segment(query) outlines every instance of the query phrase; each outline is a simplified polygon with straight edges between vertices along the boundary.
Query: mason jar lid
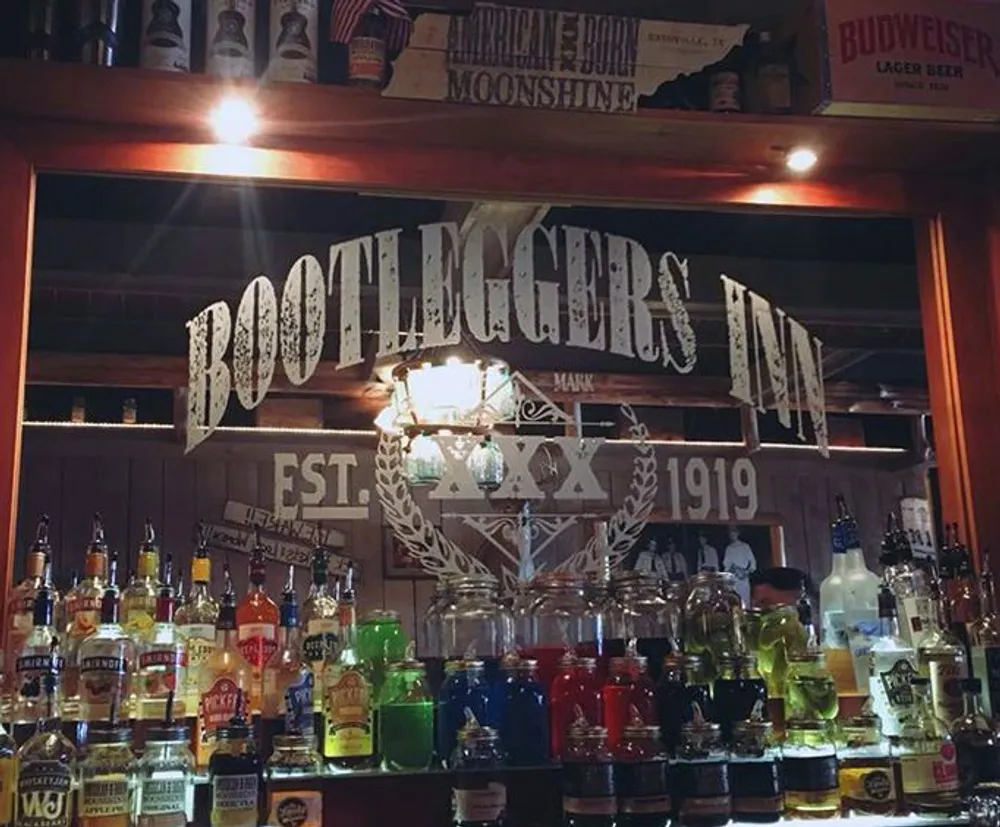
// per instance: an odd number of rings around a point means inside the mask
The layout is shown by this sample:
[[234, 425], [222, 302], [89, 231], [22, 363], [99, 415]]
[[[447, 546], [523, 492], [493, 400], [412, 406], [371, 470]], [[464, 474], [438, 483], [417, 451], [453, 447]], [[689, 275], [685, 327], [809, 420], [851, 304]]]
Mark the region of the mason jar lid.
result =
[[187, 743], [189, 739], [189, 731], [187, 727], [179, 724], [169, 725], [160, 724], [149, 729], [146, 739], [147, 743], [154, 742]]
[[424, 663], [414, 658], [397, 661], [393, 661], [388, 664], [387, 668], [390, 672], [413, 671], [427, 672]]
[[705, 720], [699, 721], [695, 720], [683, 723], [681, 727], [682, 736], [692, 736], [703, 737], [707, 736], [714, 737], [718, 737], [721, 732], [721, 728], [719, 724]]
[[630, 570], [613, 573], [611, 579], [611, 583], [614, 588], [626, 588], [640, 586], [644, 586], [656, 589], [660, 587], [661, 578], [655, 574]]
[[484, 590], [499, 590], [499, 581], [494, 576], [487, 574], [475, 574], [473, 575], [461, 575], [448, 578], [447, 584], [453, 592]]
[[767, 740], [771, 738], [773, 731], [773, 725], [771, 721], [757, 720], [744, 720], [733, 723], [733, 733], [735, 738], [748, 738], [758, 740]]
[[734, 574], [727, 572], [703, 571], [694, 575], [690, 580], [690, 584], [694, 587], [702, 585], [722, 585], [734, 587], [736, 580]]
[[684, 667], [688, 669], [699, 669], [702, 665], [702, 657], [699, 655], [691, 653], [686, 653], [682, 655]]
[[642, 723], [630, 723], [624, 727], [623, 732], [624, 737], [631, 739], [646, 739], [653, 740], [658, 742], [661, 737], [661, 728], [657, 725]]
[[821, 732], [826, 733], [829, 729], [829, 725], [827, 721], [810, 719], [803, 719], [795, 718], [786, 720], [786, 732], [795, 731], [808, 733], [815, 732]]
[[361, 622], [363, 624], [388, 622], [397, 624], [401, 621], [399, 613], [393, 610], [379, 609], [373, 609], [366, 614]]
[[461, 658], [447, 660], [445, 664], [445, 672], [458, 671], [476, 671], [484, 669], [484, 660]]
[[132, 735], [131, 729], [128, 725], [112, 724], [106, 721], [99, 721], [91, 724], [88, 729], [87, 740], [89, 744], [111, 744], [130, 743]]
[[585, 575], [566, 572], [550, 572], [536, 575], [531, 582], [531, 586], [542, 589], [549, 590], [569, 589], [580, 590], [584, 589], [587, 581]]
[[605, 727], [592, 725], [585, 721], [577, 721], [572, 724], [567, 733], [568, 739], [574, 741], [606, 741], [608, 735], [608, 731]]
[[639, 671], [646, 671], [648, 660], [646, 656], [638, 655], [626, 655], [624, 656], [615, 656], [610, 659], [610, 667], [612, 672], [627, 671], [636, 667]]
[[685, 666], [686, 656], [680, 653], [674, 652], [670, 652], [663, 656], [662, 663], [662, 671], [681, 671]]
[[499, 735], [497, 729], [487, 726], [476, 725], [470, 726], [466, 725], [458, 731], [458, 741], [463, 744], [489, 743], [499, 741]]
[[787, 661], [790, 663], [794, 662], [803, 663], [822, 663], [825, 659], [824, 653], [821, 650], [815, 649], [813, 650], [804, 650], [795, 652], [791, 652], [786, 655]]

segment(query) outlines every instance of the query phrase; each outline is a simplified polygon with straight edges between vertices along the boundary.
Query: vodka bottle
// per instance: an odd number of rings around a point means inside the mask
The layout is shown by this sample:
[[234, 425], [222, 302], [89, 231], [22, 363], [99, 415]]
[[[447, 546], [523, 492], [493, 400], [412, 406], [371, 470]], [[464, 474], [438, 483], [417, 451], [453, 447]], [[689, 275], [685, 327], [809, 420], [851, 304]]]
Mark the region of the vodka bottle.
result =
[[869, 652], [869, 689], [873, 712], [881, 718], [883, 735], [894, 737], [901, 733], [903, 719], [912, 712], [914, 704], [911, 683], [911, 679], [916, 676], [916, 652], [901, 636], [896, 609], [896, 603], [888, 586], [883, 586], [879, 594], [879, 609], [880, 631]]
[[895, 599], [899, 617], [900, 635], [912, 646], [917, 646], [933, 627], [934, 620], [933, 605], [928, 579], [924, 571], [914, 564], [911, 546], [894, 513], [889, 513], [886, 532], [883, 538], [880, 561], [883, 566], [883, 579]]
[[[59, 713], [61, 698], [61, 675], [63, 667], [63, 658], [58, 652], [58, 637], [53, 618], [53, 589], [50, 583], [51, 563], [46, 563], [42, 583], [36, 592], [33, 608], [33, 627], [25, 639], [14, 663], [17, 692], [13, 710], [15, 723], [33, 723], [46, 717], [47, 712], [51, 716], [53, 707]], [[51, 676], [55, 679], [51, 691], [47, 691], [47, 680]]]

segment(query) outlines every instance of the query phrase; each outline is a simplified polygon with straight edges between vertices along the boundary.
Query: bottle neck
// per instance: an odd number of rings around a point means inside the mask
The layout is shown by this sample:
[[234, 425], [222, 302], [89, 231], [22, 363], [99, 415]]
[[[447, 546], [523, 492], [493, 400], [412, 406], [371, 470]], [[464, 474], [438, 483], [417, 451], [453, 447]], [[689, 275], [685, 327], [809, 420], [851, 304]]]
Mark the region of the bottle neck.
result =
[[279, 626], [277, 634], [277, 641], [280, 649], [287, 649], [297, 653], [300, 643], [300, 636], [298, 626]]
[[172, 623], [174, 619], [175, 600], [171, 594], [162, 595], [157, 598], [155, 612], [155, 621], [158, 623]]
[[847, 570], [847, 555], [843, 552], [834, 552], [832, 562], [832, 574], [844, 574]]
[[211, 599], [210, 588], [208, 582], [194, 582], [188, 595], [187, 602], [204, 601], [202, 600]]
[[883, 638], [900, 638], [900, 629], [898, 617], [894, 614], [893, 615], [880, 617], [880, 633]]
[[969, 691], [963, 691], [964, 717], [976, 717], [987, 718], [981, 704], [981, 700], [979, 694]]
[[845, 555], [846, 561], [845, 565], [848, 570], [867, 569], [863, 551], [860, 547], [854, 547], [847, 550]]

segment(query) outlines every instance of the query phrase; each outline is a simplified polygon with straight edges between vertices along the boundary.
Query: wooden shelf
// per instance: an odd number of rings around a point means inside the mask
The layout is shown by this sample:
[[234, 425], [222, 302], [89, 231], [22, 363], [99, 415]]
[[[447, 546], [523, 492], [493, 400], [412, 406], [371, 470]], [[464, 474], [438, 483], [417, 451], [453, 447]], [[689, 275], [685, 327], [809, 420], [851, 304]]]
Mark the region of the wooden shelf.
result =
[[369, 91], [345, 87], [225, 82], [204, 76], [0, 59], [0, 112], [16, 132], [16, 122], [54, 122], [115, 128], [116, 132], [144, 132], [154, 140], [211, 141], [204, 116], [225, 92], [235, 87], [253, 96], [265, 126], [257, 145], [306, 149], [326, 142], [520, 153], [631, 158], [690, 168], [766, 173], [780, 168], [785, 148], [803, 144], [817, 148], [825, 172], [919, 172], [923, 174], [995, 174], [1000, 151], [1000, 128], [987, 124], [789, 116], [733, 115], [646, 109], [635, 115], [611, 115], [464, 105], [383, 98]]

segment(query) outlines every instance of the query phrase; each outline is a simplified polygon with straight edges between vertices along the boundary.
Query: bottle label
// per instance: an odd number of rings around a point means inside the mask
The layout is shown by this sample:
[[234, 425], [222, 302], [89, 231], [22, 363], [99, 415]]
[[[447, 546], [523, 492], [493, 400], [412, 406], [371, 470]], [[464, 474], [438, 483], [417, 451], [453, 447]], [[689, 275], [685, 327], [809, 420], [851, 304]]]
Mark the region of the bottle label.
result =
[[343, 670], [339, 676], [326, 690], [325, 716], [326, 722], [324, 753], [325, 757], [347, 757], [368, 756], [373, 754], [373, 714], [370, 684], [360, 672], [348, 668]]
[[506, 807], [506, 788], [503, 783], [496, 781], [490, 781], [483, 788], [469, 789], [453, 788], [453, 798], [452, 802], [455, 822], [460, 824], [465, 823], [492, 824], [498, 823], [504, 818]]
[[974, 674], [982, 680], [982, 692], [981, 697], [985, 713], [988, 718], [1000, 713], [1000, 647], [972, 647], [972, 664]]
[[66, 764], [53, 760], [30, 760], [22, 763], [18, 779], [17, 792], [17, 827], [68, 827], [71, 820], [71, 769]]
[[895, 710], [905, 710], [911, 708], [914, 702], [911, 679], [918, 674], [909, 659], [904, 657], [896, 661], [889, 670], [881, 671], [879, 677], [889, 704]]
[[246, 661], [256, 670], [262, 670], [268, 663], [277, 650], [276, 630], [274, 624], [241, 624], [238, 630], [238, 641], [237, 646]]
[[926, 597], [905, 597], [900, 602], [900, 625], [901, 635], [914, 649], [919, 648], [923, 641], [933, 630], [934, 626], [932, 601]]
[[143, 599], [141, 605], [126, 606], [123, 627], [132, 639], [146, 637], [154, 625], [155, 599]]
[[783, 809], [782, 786], [777, 760], [766, 760], [752, 761], [732, 761], [730, 767], [730, 776], [734, 814], [751, 814], [780, 813]]
[[196, 701], [200, 687], [201, 669], [215, 649], [215, 627], [210, 624], [186, 624], [177, 628], [185, 643], [187, 658], [187, 666], [184, 690], [187, 696]]
[[144, 652], [139, 656], [140, 690], [145, 698], [164, 698], [171, 692], [175, 692], [186, 682], [186, 671], [187, 657], [182, 645], [154, 649]]
[[271, 80], [297, 82], [316, 82], [317, 19], [318, 13], [316, 0], [272, 0], [270, 16], [270, 58], [268, 73]]
[[643, 813], [669, 813], [671, 809], [670, 787], [668, 765], [666, 760], [656, 761], [622, 762], [614, 767], [614, 780], [620, 812]]
[[256, 826], [258, 817], [258, 799], [259, 777], [254, 774], [244, 774], [240, 775], [216, 775], [212, 781], [212, 800], [213, 824], [237, 825], [245, 821]]
[[323, 820], [322, 811], [322, 794], [318, 791], [276, 791], [270, 793], [270, 818], [267, 823], [279, 827], [322, 827]]
[[158, 779], [154, 778], [142, 781], [140, 803], [140, 822], [145, 816], [148, 827], [185, 827], [189, 795], [194, 795], [190, 780], [182, 778]]
[[17, 658], [15, 664], [19, 693], [22, 698], [41, 698], [44, 693], [43, 678], [53, 671], [57, 673], [61, 672], [64, 666], [64, 659], [59, 656], [53, 657], [51, 653], [21, 656]]
[[84, 658], [80, 661], [80, 684], [81, 696], [85, 702], [92, 705], [109, 704], [115, 694], [124, 697], [129, 673], [129, 664], [126, 658], [110, 656], [93, 656]]
[[349, 43], [349, 77], [351, 81], [381, 86], [384, 79], [386, 59], [386, 44], [383, 39], [371, 37], [353, 37]]
[[829, 648], [836, 648], [847, 649], [849, 644], [845, 613], [841, 610], [828, 610], [823, 615], [824, 623], [823, 644]]
[[955, 747], [951, 742], [941, 743], [939, 751], [933, 753], [901, 755], [900, 761], [903, 795], [912, 794], [957, 791], [959, 786]]
[[712, 73], [710, 80], [710, 110], [716, 112], [737, 112], [741, 111], [740, 96], [740, 81], [739, 74], [733, 71], [723, 70]]
[[[229, 677], [219, 677], [208, 690], [201, 695], [198, 715], [199, 723], [203, 730], [213, 732], [220, 727], [225, 726], [235, 714], [238, 689], [236, 682]], [[244, 694], [244, 705], [249, 701]]]
[[897, 797], [893, 773], [890, 768], [878, 767], [841, 767], [839, 771], [842, 797], [853, 802], [868, 803], [882, 805], [895, 801]]
[[282, 700], [281, 707], [284, 718], [285, 735], [296, 735], [305, 736], [311, 741], [314, 735], [314, 703], [313, 699], [314, 685], [314, 676], [309, 670], [303, 670], [297, 679], [286, 686]]
[[964, 661], [953, 660], [943, 661], [933, 659], [930, 663], [929, 675], [931, 683], [931, 695], [935, 717], [949, 724], [964, 713], [964, 704], [960, 681], [967, 677], [967, 671]]
[[89, 636], [95, 632], [100, 618], [100, 608], [101, 598], [93, 596], [82, 596], [67, 600], [65, 606], [66, 616], [72, 620], [68, 633], [70, 637], [79, 640]]
[[161, 0], [144, 0], [143, 6], [142, 23], [143, 28], [140, 52], [140, 64], [143, 68], [166, 71], [187, 72], [190, 68], [190, 52], [189, 41], [191, 25], [191, 0], [174, 0], [166, 3]]
[[84, 780], [80, 787], [80, 816], [84, 818], [98, 818], [131, 814], [131, 805], [129, 785], [126, 776], [109, 776]]
[[16, 793], [17, 777], [17, 762], [15, 756], [0, 758], [0, 824], [9, 825], [13, 822], [14, 812], [14, 802]]
[[339, 625], [336, 618], [316, 618], [308, 621], [306, 628], [306, 636], [303, 641], [303, 655], [304, 659], [314, 664], [322, 663], [336, 651], [339, 631]]
[[786, 791], [792, 791], [801, 793], [810, 792], [822, 792], [839, 789], [838, 766], [836, 755], [829, 756], [803, 757], [785, 757], [783, 761], [783, 768], [785, 787]]
[[255, 32], [255, 0], [210, 0], [208, 12], [208, 34], [206, 68], [207, 74], [233, 78], [251, 78], [255, 76], [254, 54]]

